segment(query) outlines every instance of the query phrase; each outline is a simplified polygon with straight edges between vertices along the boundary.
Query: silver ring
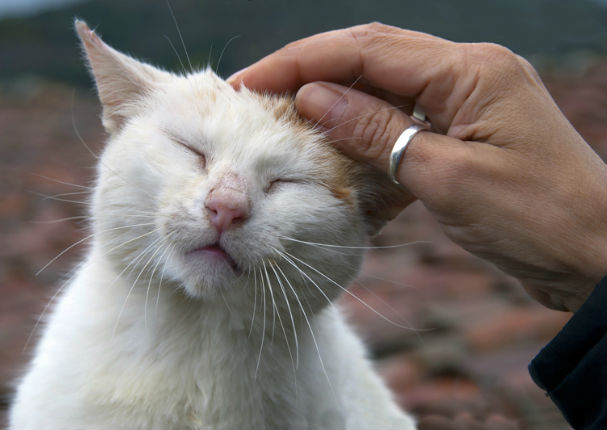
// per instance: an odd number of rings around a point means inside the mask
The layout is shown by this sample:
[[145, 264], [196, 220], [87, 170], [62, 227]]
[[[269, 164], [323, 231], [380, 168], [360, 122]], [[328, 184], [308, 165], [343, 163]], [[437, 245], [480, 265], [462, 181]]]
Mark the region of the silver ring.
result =
[[389, 162], [389, 167], [388, 174], [394, 183], [401, 185], [396, 178], [398, 167], [408, 146], [416, 134], [422, 131], [429, 130], [429, 126], [426, 124], [414, 123], [405, 129], [401, 134], [395, 143], [391, 152]]

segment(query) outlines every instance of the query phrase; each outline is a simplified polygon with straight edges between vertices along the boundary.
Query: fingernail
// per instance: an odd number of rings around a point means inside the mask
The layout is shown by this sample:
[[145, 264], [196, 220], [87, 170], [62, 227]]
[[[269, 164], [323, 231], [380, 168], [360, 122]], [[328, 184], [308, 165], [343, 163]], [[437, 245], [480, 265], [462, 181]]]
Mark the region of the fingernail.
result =
[[229, 77], [226, 80], [227, 83], [233, 86], [240, 86], [241, 82], [241, 77], [246, 71], [249, 67], [246, 67], [234, 73]]
[[327, 127], [331, 127], [338, 123], [343, 116], [347, 106], [347, 102], [343, 92], [338, 89], [341, 87], [335, 87], [329, 83], [314, 83], [303, 86], [297, 93], [295, 102], [300, 113], [309, 118], [318, 121], [320, 125]]

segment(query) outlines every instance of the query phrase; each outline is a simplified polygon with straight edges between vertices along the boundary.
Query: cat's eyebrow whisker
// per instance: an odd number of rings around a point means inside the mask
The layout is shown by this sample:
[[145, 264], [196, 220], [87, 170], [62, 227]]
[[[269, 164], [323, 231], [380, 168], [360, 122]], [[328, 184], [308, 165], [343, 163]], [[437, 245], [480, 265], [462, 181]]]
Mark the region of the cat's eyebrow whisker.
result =
[[337, 104], [345, 98], [345, 97], [351, 90], [361, 79], [364, 76], [361, 74], [353, 81], [347, 89], [326, 111], [315, 123], [313, 127], [314, 128], [316, 128], [320, 123], [333, 109]]
[[185, 54], [187, 60], [190, 68], [190, 72], [193, 72], [194, 69], [191, 62], [181, 31], [176, 18], [173, 10], [170, 4], [169, 0], [166, 0], [166, 3], [175, 26]]
[[170, 38], [166, 35], [164, 35], [164, 36], [168, 42], [171, 48], [175, 54], [181, 66], [182, 70], [183, 75], [187, 74], [187, 70], [177, 50], [173, 44]]
[[293, 314], [290, 305], [285, 289], [279, 276], [276, 270], [275, 266], [279, 266], [276, 264], [270, 264], [270, 267], [274, 273], [286, 303], [289, 314], [291, 320], [294, 338], [296, 354], [295, 365], [295, 369], [298, 369], [299, 365], [299, 349], [297, 332]]
[[284, 251], [285, 254], [309, 268], [327, 280], [332, 284], [336, 286], [362, 304], [378, 316], [393, 325], [400, 328], [408, 330], [427, 331], [431, 331], [431, 329], [418, 329], [411, 327], [405, 326], [394, 321], [384, 315], [353, 293], [339, 284], [329, 277], [312, 266], [298, 258], [289, 253]]
[[406, 105], [399, 105], [397, 106], [392, 106], [379, 109], [373, 112], [368, 112], [364, 114], [351, 118], [348, 120], [338, 124], [324, 131], [325, 134], [328, 134], [337, 128], [347, 124], [369, 116], [374, 115], [379, 112], [386, 111], [395, 110], [399, 110]]
[[217, 75], [219, 67], [221, 63], [224, 53], [229, 45], [232, 41], [237, 39], [241, 37], [241, 35], [234, 35], [236, 36], [232, 36], [225, 44], [220, 54], [218, 61], [216, 65], [215, 72]]

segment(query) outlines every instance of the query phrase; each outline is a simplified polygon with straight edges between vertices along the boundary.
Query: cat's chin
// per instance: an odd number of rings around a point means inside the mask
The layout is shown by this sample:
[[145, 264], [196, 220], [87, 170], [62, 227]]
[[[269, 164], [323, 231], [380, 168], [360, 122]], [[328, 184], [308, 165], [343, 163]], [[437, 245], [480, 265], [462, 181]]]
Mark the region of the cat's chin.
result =
[[217, 295], [220, 290], [232, 287], [243, 272], [230, 255], [217, 246], [208, 246], [206, 247], [198, 248], [188, 252], [182, 257], [181, 266], [181, 279], [185, 290], [188, 295], [197, 298], [213, 297]]
[[211, 276], [198, 277], [190, 275], [185, 275], [181, 281], [185, 294], [190, 297], [198, 299], [203, 299], [214, 298], [220, 295], [221, 291], [233, 287], [237, 281], [237, 277], [233, 275], [216, 276], [210, 277]]

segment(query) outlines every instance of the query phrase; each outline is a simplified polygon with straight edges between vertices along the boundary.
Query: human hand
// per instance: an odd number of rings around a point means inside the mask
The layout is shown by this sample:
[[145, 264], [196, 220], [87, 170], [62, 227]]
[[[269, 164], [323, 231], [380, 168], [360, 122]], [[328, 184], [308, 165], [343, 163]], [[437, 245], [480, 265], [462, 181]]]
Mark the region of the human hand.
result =
[[242, 83], [251, 89], [278, 92], [298, 92], [295, 101], [299, 112], [326, 129], [327, 135], [341, 151], [386, 172], [391, 148], [398, 137], [412, 122], [409, 116], [415, 103], [422, 107], [432, 125], [432, 131], [417, 133], [407, 150], [397, 173], [398, 180], [430, 210], [452, 240], [470, 252], [492, 262], [506, 272], [518, 278], [534, 298], [550, 308], [573, 311], [578, 309], [607, 270], [607, 168], [560, 112], [531, 65], [505, 48], [491, 44], [459, 44], [428, 35], [375, 23], [321, 34], [292, 43], [228, 79], [236, 88]]

